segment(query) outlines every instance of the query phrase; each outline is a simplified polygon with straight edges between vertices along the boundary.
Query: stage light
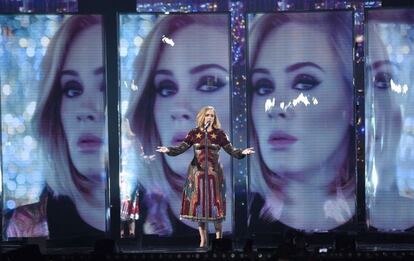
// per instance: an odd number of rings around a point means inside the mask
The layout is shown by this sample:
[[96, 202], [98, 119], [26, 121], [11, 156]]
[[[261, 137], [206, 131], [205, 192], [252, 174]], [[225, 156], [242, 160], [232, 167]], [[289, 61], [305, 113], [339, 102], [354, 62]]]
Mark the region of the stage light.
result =
[[318, 249], [318, 253], [327, 253], [328, 251], [328, 249], [324, 247], [325, 248], [320, 248]]

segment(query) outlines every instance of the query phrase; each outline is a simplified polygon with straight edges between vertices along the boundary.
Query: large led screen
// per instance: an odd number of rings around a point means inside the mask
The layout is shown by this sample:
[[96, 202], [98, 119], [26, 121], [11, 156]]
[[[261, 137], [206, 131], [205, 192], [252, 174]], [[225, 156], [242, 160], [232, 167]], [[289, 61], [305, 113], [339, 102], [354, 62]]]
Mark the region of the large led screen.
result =
[[50, 239], [90, 237], [104, 237], [106, 229], [107, 147], [105, 104], [105, 95], [106, 91], [102, 17], [93, 15], [2, 15], [0, 21], [2, 34], [0, 39], [1, 107], [3, 178], [3, 239], [29, 237], [45, 237]]
[[352, 11], [331, 11], [329, 12], [317, 12], [254, 14], [249, 14], [248, 56], [249, 62], [248, 109], [250, 146], [255, 147], [256, 153], [250, 160], [250, 185], [249, 228], [251, 233], [257, 234], [279, 233], [290, 229], [322, 232], [334, 229], [347, 229], [354, 222], [356, 199], [356, 180], [354, 148], [353, 61], [353, 26]]
[[[139, 193], [139, 221], [136, 230], [145, 235], [154, 235], [168, 237], [198, 236], [198, 215], [202, 208], [200, 195], [196, 195], [192, 191], [202, 191], [197, 182], [193, 183], [191, 170], [197, 171], [195, 177], [199, 176], [198, 171], [188, 167], [196, 165], [194, 147], [175, 157], [155, 151], [158, 146], [179, 146], [186, 138], [188, 133], [197, 126], [196, 117], [199, 111], [206, 106], [213, 106], [221, 123], [221, 129], [230, 136], [230, 94], [229, 21], [227, 14], [172, 14], [168, 15], [142, 14], [126, 14], [120, 16], [119, 28], [120, 32], [119, 46], [121, 85], [120, 97], [122, 125], [121, 130], [121, 201], [132, 199]], [[221, 180], [210, 196], [215, 199], [213, 211], [225, 216], [222, 226], [225, 234], [231, 233], [233, 214], [231, 159], [228, 154], [221, 150], [219, 163], [213, 167], [218, 174], [216, 181]], [[213, 139], [222, 137], [213, 135]], [[215, 227], [211, 223], [210, 231]], [[121, 212], [121, 220], [125, 218]]]
[[371, 229], [382, 231], [402, 231], [410, 229], [414, 226], [414, 106], [413, 74], [414, 58], [413, 48], [414, 26], [414, 11], [409, 9], [405, 10], [393, 9], [395, 10], [371, 10], [367, 12], [365, 28], [366, 37], [365, 90], [365, 110], [366, 148], [365, 152], [366, 168], [366, 203], [367, 223]]

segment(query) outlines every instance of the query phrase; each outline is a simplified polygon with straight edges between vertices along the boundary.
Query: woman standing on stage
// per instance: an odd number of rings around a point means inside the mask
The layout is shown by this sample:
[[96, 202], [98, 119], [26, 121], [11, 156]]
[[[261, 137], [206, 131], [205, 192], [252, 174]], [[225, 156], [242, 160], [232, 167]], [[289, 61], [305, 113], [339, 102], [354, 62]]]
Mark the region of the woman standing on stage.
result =
[[208, 170], [208, 215], [207, 219], [214, 222], [216, 233], [216, 238], [222, 238], [222, 228], [221, 223], [226, 214], [225, 186], [225, 182], [223, 170], [219, 162], [219, 150], [222, 148], [229, 154], [234, 157], [240, 159], [247, 155], [254, 153], [253, 148], [248, 148], [243, 150], [234, 148], [230, 142], [227, 136], [220, 127], [221, 125], [214, 108], [210, 106], [206, 106], [201, 109], [197, 115], [196, 120], [197, 127], [191, 130], [180, 145], [172, 147], [159, 146], [156, 151], [166, 153], [170, 156], [176, 156], [184, 152], [192, 146], [194, 147], [194, 157], [188, 169], [188, 175], [183, 189], [182, 204], [180, 218], [188, 219], [199, 222], [200, 243], [200, 247], [206, 246], [205, 207], [205, 169], [206, 165], [205, 161], [206, 157], [205, 150], [205, 132], [207, 132], [208, 155], [207, 156], [208, 160], [207, 164]]

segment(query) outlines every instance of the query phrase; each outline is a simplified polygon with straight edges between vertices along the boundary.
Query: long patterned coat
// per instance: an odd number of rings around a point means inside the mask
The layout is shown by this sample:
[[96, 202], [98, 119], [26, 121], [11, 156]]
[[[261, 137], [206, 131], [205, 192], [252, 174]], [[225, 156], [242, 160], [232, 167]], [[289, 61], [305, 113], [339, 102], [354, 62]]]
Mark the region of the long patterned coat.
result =
[[[196, 221], [205, 221], [205, 189], [204, 185], [205, 175], [205, 132], [197, 128], [193, 128], [187, 135], [183, 142], [179, 145], [175, 147], [169, 147], [168, 155], [175, 156], [184, 152], [193, 145], [194, 151], [194, 157], [188, 169], [188, 175], [183, 190], [180, 218], [184, 218]], [[239, 159], [243, 158], [242, 150], [233, 147], [224, 131], [220, 129], [214, 129], [207, 133], [208, 157], [208, 217], [208, 221], [219, 221], [224, 219], [226, 215], [226, 200], [225, 196], [226, 188], [225, 179], [223, 173], [223, 169], [219, 161], [219, 152], [222, 147], [230, 155]]]

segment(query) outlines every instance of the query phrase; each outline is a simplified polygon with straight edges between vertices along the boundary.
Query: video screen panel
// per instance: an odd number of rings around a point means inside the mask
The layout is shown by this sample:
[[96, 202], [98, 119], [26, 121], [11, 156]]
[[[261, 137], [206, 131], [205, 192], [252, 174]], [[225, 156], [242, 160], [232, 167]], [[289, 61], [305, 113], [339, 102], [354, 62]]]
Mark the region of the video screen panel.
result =
[[366, 14], [365, 32], [366, 36], [365, 54], [366, 58], [365, 69], [365, 154], [366, 180], [365, 184], [367, 223], [371, 229], [382, 231], [411, 231], [414, 224], [414, 137], [413, 131], [414, 121], [414, 92], [412, 88], [414, 80], [413, 72], [414, 60], [413, 48], [414, 22], [414, 9], [394, 9], [392, 10], [369, 10]]
[[250, 180], [249, 229], [252, 234], [280, 233], [290, 229], [313, 232], [323, 232], [335, 229], [347, 229], [354, 222], [356, 199], [356, 180], [354, 144], [354, 108], [353, 63], [353, 26], [352, 11], [331, 11], [327, 12], [295, 12], [260, 14], [248, 14], [248, 57], [249, 61], [248, 108], [250, 145], [256, 149], [256, 155], [250, 158]]
[[[198, 236], [198, 226], [197, 217], [181, 212], [183, 202], [191, 202], [194, 211], [200, 211], [200, 206], [196, 198], [183, 200], [183, 189], [191, 187], [188, 171], [195, 155], [192, 147], [185, 152], [175, 157], [155, 151], [158, 146], [178, 146], [183, 142], [189, 132], [196, 127], [196, 116], [202, 107], [209, 105], [214, 107], [221, 123], [221, 129], [230, 135], [230, 70], [229, 19], [227, 14], [172, 14], [168, 15], [144, 14], [121, 14], [119, 25], [120, 36], [119, 43], [121, 89], [120, 93], [121, 99], [121, 175], [120, 179], [121, 201], [134, 197], [139, 190], [139, 221], [136, 230], [145, 235], [154, 235], [167, 237], [184, 236]], [[230, 156], [221, 150], [220, 155], [220, 164], [223, 170], [225, 185], [219, 189], [220, 205], [216, 210], [226, 213], [222, 231], [226, 234], [232, 233], [233, 201], [231, 163]], [[209, 230], [214, 231], [213, 224]]]
[[0, 15], [0, 22], [2, 33], [0, 44], [1, 107], [3, 178], [3, 239], [33, 237], [45, 237], [50, 239], [100, 237], [105, 236], [106, 227], [107, 151], [107, 141], [105, 103], [106, 90], [102, 17], [95, 15]]

